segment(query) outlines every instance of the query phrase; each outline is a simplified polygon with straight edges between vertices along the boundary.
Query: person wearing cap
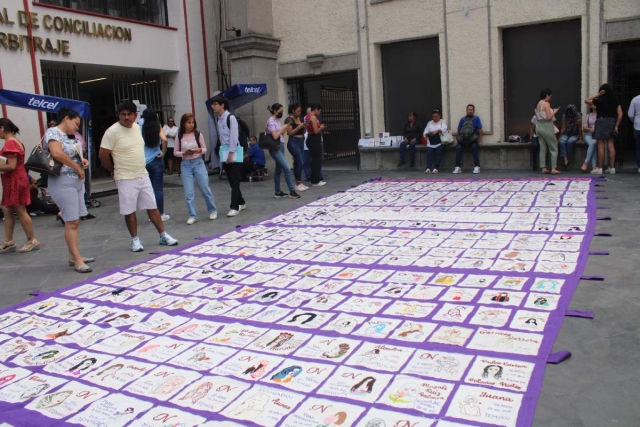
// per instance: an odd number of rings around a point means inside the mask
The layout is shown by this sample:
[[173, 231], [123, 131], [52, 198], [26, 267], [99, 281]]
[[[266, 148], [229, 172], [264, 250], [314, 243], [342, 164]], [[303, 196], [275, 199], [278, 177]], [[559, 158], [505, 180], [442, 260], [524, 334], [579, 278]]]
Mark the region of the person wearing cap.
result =
[[442, 133], [448, 130], [447, 122], [442, 118], [441, 111], [437, 108], [432, 111], [432, 120], [428, 122], [423, 134], [427, 141], [427, 167], [424, 172], [426, 174], [434, 173], [435, 174], [439, 172], [442, 155], [442, 151], [443, 147], [441, 141]]

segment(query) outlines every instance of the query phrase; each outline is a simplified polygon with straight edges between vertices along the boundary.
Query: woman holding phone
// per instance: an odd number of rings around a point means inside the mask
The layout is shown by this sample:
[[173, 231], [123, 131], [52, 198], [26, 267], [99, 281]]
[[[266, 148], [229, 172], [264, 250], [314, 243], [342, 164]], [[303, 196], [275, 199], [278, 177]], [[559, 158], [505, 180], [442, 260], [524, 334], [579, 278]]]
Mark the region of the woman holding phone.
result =
[[84, 198], [85, 188], [84, 184], [85, 172], [89, 164], [87, 160], [82, 157], [82, 144], [74, 136], [80, 125], [80, 118], [77, 112], [64, 108], [58, 113], [57, 126], [47, 130], [44, 137], [44, 149], [50, 152], [54, 159], [63, 164], [60, 176], [49, 176], [49, 193], [56, 204], [60, 209], [65, 229], [64, 234], [69, 253], [69, 265], [74, 267], [77, 272], [88, 273], [93, 270], [85, 264], [96, 261], [94, 259], [81, 256], [79, 248], [79, 227], [80, 217], [88, 215]]
[[217, 219], [217, 210], [212, 192], [209, 186], [209, 179], [203, 157], [207, 150], [205, 141], [203, 135], [197, 129], [197, 125], [194, 115], [190, 113], [185, 113], [181, 118], [178, 132], [174, 149], [174, 155], [182, 159], [181, 174], [184, 189], [185, 197], [189, 213], [187, 224], [192, 226], [197, 220], [197, 214], [195, 202], [195, 196], [194, 179], [205, 201], [209, 215], [209, 219], [213, 220]]

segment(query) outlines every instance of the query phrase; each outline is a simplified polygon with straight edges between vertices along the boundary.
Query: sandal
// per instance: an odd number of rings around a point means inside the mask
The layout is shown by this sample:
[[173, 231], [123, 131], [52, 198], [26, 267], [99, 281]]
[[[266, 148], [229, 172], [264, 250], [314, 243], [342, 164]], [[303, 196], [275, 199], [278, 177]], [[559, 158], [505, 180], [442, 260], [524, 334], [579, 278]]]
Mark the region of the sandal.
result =
[[0, 254], [15, 252], [16, 252], [16, 245], [14, 241], [5, 242], [0, 245]]
[[[84, 259], [84, 263], [86, 264], [95, 262], [95, 258], [91, 257], [86, 257], [88, 258], [82, 258]], [[69, 266], [75, 266], [75, 261], [69, 261]]]
[[34, 238], [30, 241], [26, 242], [23, 246], [23, 247], [18, 250], [19, 253], [23, 253], [35, 251], [40, 249], [40, 242]]
[[542, 174], [548, 174], [551, 172], [548, 169], [544, 168], [541, 171]]
[[80, 265], [79, 266], [74, 263], [74, 270], [80, 273], [88, 273], [92, 272], [92, 269], [85, 264], [83, 263]]
[[556, 169], [553, 169], [551, 172], [551, 174], [558, 175], [556, 174], [561, 174], [561, 172]]

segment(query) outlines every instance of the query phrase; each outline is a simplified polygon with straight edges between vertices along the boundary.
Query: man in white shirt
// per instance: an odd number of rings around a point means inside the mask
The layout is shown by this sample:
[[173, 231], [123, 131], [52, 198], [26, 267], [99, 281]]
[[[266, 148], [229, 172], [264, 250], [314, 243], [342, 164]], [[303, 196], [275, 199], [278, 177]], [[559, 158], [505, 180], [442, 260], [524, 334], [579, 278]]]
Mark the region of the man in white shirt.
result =
[[[240, 186], [243, 170], [242, 158], [239, 163], [235, 161], [236, 151], [239, 145], [239, 133], [237, 119], [229, 113], [229, 100], [221, 96], [215, 96], [212, 101], [212, 109], [219, 117], [217, 123], [218, 137], [220, 140], [221, 147], [228, 147], [228, 157], [219, 159], [224, 166], [231, 189], [231, 199], [230, 210], [227, 215], [229, 218], [237, 215], [246, 208], [246, 203], [241, 192]], [[229, 125], [227, 125], [227, 119], [229, 119]]]
[[628, 112], [628, 116], [634, 123], [634, 136], [636, 144], [636, 160], [638, 168], [638, 173], [640, 173], [640, 94], [632, 99]]
[[176, 162], [176, 169], [180, 175], [180, 160], [175, 157], [173, 153], [175, 144], [175, 139], [178, 133], [179, 129], [175, 124], [173, 117], [169, 117], [166, 124], [163, 129], [167, 138], [167, 157], [168, 174], [171, 175], [173, 174], [173, 170], [174, 162]]
[[139, 126], [135, 123], [136, 115], [136, 105], [130, 101], [124, 101], [118, 105], [119, 121], [110, 127], [103, 136], [99, 153], [101, 164], [114, 176], [118, 189], [120, 213], [125, 216], [125, 222], [132, 238], [131, 247], [132, 252], [139, 252], [145, 250], [137, 234], [137, 225], [136, 210], [146, 209], [150, 220], [160, 234], [160, 245], [172, 246], [177, 245], [178, 241], [166, 233], [156, 202], [152, 186], [145, 165], [144, 141]]

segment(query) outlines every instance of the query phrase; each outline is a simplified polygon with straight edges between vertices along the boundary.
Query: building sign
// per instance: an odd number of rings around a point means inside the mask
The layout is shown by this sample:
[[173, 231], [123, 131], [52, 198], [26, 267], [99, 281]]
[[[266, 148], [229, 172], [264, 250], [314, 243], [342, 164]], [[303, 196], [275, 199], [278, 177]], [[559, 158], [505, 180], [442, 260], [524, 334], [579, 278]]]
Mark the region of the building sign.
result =
[[[19, 28], [26, 28], [30, 27], [34, 30], [43, 29], [50, 32], [74, 34], [90, 37], [121, 41], [132, 41], [132, 35], [131, 28], [99, 23], [47, 14], [41, 16], [36, 12], [18, 11], [14, 21], [10, 17], [6, 7], [0, 10], [0, 26], [12, 27], [17, 24]], [[29, 51], [33, 48], [37, 52], [64, 55], [70, 55], [70, 48], [68, 40], [7, 32], [0, 31], [0, 48], [12, 51]]]

